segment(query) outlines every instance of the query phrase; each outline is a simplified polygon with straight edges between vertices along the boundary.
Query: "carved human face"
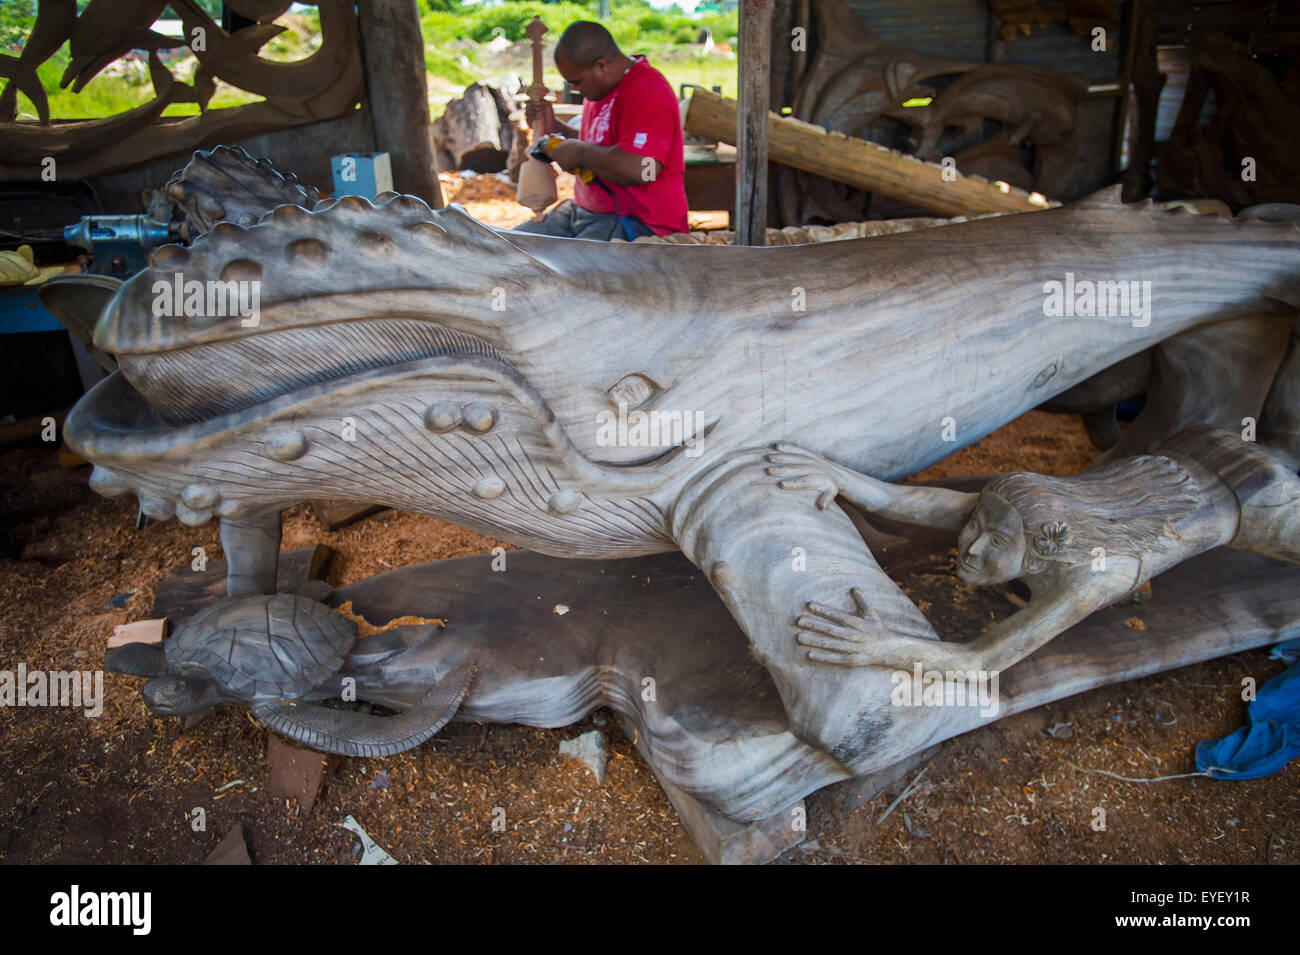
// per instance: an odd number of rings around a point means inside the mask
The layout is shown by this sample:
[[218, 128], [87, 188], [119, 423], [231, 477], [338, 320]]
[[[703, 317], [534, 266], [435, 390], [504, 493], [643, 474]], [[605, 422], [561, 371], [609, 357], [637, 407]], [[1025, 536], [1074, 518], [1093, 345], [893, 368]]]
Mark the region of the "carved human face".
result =
[[1021, 576], [1026, 548], [1022, 519], [1018, 511], [1002, 498], [994, 494], [984, 493], [967, 523], [960, 532], [958, 545], [957, 573], [965, 581], [972, 584], [989, 585], [1007, 582]]

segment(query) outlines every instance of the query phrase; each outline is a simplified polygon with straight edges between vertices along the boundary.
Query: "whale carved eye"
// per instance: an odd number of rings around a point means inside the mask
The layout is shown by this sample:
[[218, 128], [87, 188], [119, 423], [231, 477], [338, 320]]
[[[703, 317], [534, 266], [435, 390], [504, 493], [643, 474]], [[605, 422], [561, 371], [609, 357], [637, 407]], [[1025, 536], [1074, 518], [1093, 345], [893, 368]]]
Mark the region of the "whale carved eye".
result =
[[630, 410], [642, 407], [656, 400], [665, 390], [652, 379], [642, 373], [631, 373], [621, 379], [606, 392], [613, 403], [624, 405]]

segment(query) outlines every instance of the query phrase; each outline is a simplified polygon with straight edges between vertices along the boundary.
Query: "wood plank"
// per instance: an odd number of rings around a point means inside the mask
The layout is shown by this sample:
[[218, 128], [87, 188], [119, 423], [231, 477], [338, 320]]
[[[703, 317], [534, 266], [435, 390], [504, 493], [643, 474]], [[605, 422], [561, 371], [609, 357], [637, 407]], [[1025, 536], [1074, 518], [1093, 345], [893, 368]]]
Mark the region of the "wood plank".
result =
[[63, 409], [47, 414], [31, 416], [5, 425], [0, 425], [0, 446], [30, 439], [40, 434], [45, 426], [45, 420], [48, 416], [53, 418], [58, 428], [61, 428], [69, 409]]
[[[947, 216], [1034, 211], [1052, 207], [1059, 204], [1038, 194], [1031, 194], [1005, 184], [998, 185], [980, 177], [951, 173], [953, 181], [944, 180], [941, 167], [864, 140], [848, 137], [802, 121], [768, 112], [768, 147], [771, 160], [870, 191], [879, 192]], [[690, 133], [734, 144], [736, 140], [737, 103], [696, 87], [692, 92], [685, 125]]]
[[332, 531], [385, 509], [383, 505], [363, 503], [347, 500], [314, 499], [310, 502], [315, 516], [328, 530]]
[[357, 5], [366, 80], [366, 101], [372, 122], [377, 150], [390, 153], [395, 189], [419, 196], [435, 209], [443, 208], [444, 201], [436, 171], [428, 106], [423, 42], [416, 0], [363, 0]]
[[739, 94], [734, 141], [737, 147], [735, 224], [737, 245], [764, 245], [766, 240], [768, 165], [768, 124], [762, 119], [770, 113], [770, 77], [772, 0], [741, 0], [739, 18]]
[[241, 821], [236, 825], [211, 853], [207, 856], [202, 865], [252, 865], [251, 859], [248, 853]]
[[267, 793], [275, 798], [294, 798], [304, 812], [310, 814], [324, 786], [325, 779], [340, 761], [339, 757], [291, 744], [273, 732], [267, 734], [267, 748], [266, 757], [269, 774]]

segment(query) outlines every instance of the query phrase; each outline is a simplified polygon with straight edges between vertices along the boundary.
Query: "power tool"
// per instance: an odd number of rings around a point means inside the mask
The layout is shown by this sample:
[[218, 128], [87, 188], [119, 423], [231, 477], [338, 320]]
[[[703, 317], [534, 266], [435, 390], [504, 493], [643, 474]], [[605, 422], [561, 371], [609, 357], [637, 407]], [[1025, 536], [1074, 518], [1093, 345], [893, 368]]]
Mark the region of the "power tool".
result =
[[181, 239], [180, 223], [160, 223], [145, 215], [97, 215], [82, 217], [77, 224], [64, 227], [64, 242], [92, 253], [93, 259], [92, 273], [121, 277], [126, 277], [144, 268], [148, 254], [154, 247]]
[[[552, 133], [537, 140], [529, 150], [529, 156], [544, 162], [552, 162], [549, 151], [561, 142], [565, 141], [566, 137], [557, 133]], [[594, 173], [589, 169], [575, 166], [572, 171], [574, 175], [586, 184], [591, 184], [598, 181]]]
[[[628, 242], [634, 241], [638, 233], [632, 222], [631, 218], [622, 214], [616, 197], [608, 185], [597, 177], [592, 170], [574, 165], [572, 174], [586, 184], [596, 184], [609, 195], [623, 230], [624, 236]], [[550, 150], [567, 138], [557, 132], [539, 138], [528, 151], [532, 158], [545, 162], [551, 162]]]

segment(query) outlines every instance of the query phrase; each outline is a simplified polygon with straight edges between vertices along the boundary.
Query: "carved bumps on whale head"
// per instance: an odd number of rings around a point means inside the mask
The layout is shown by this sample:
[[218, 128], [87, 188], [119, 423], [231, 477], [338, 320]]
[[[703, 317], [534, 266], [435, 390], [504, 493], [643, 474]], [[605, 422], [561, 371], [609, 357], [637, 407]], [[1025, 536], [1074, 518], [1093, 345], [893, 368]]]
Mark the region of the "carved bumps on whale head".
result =
[[[250, 228], [223, 221], [188, 247], [164, 246], [154, 252], [146, 269], [122, 286], [99, 321], [94, 337], [99, 348], [116, 355], [127, 380], [169, 421], [191, 421], [245, 407], [292, 390], [375, 367], [443, 354], [480, 355], [501, 360], [508, 315], [493, 311], [494, 295], [519, 294], [528, 279], [547, 273], [546, 290], [563, 284], [541, 264], [455, 206], [435, 212], [418, 198], [388, 193], [373, 203], [359, 196], [323, 201], [312, 212], [296, 205], [279, 206]], [[530, 282], [527, 291], [536, 293], [544, 283]]]

